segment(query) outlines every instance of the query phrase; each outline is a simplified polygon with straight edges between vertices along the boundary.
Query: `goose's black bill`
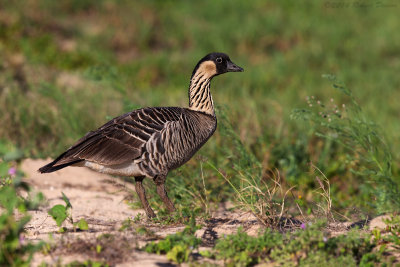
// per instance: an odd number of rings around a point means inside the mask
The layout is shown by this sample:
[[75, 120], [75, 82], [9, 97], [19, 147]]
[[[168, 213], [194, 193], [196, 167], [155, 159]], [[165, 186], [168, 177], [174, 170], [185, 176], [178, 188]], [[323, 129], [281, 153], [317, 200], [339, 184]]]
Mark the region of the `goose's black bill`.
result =
[[238, 66], [231, 61], [228, 61], [227, 64], [227, 71], [230, 72], [243, 72], [244, 70], [244, 69]]

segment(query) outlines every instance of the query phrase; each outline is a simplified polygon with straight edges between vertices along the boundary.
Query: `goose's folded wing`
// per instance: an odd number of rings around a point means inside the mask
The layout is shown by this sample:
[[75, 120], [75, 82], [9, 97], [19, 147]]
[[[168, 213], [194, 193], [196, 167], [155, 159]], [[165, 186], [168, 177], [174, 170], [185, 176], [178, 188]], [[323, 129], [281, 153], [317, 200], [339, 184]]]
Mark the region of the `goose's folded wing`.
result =
[[136, 110], [113, 119], [95, 131], [89, 132], [75, 144], [53, 162], [52, 167], [85, 160], [95, 162], [104, 165], [116, 165], [131, 161], [141, 156], [146, 148], [145, 144], [148, 142], [152, 135], [161, 131], [167, 122], [178, 121], [183, 109], [179, 108], [170, 107], [168, 108], [148, 108]]

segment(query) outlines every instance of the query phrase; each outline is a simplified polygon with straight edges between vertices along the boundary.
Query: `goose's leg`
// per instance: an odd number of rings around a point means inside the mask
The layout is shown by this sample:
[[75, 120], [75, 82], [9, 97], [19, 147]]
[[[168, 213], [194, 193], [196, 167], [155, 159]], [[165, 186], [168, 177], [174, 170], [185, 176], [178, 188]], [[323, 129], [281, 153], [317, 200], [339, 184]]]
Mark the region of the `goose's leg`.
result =
[[149, 218], [152, 218], [156, 216], [154, 212], [150, 206], [147, 200], [145, 192], [145, 188], [143, 186], [142, 182], [145, 177], [143, 176], [139, 176], [141, 177], [135, 177], [135, 182], [136, 180], [135, 187], [136, 191], [139, 197], [143, 207], [146, 213]]
[[155, 182], [158, 195], [159, 195], [170, 213], [174, 212], [176, 210], [173, 203], [171, 201], [168, 197], [165, 187], [166, 175], [159, 175], [154, 178], [154, 182]]

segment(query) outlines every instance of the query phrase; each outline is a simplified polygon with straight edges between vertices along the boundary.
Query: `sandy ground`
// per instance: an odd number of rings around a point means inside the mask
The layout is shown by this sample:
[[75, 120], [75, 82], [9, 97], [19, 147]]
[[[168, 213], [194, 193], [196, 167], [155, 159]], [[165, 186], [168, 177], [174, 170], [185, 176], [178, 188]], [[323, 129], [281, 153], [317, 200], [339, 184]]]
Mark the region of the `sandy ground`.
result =
[[[145, 214], [143, 210], [133, 210], [128, 204], [128, 199], [132, 199], [134, 192], [134, 185], [110, 176], [94, 172], [86, 168], [69, 167], [50, 174], [40, 174], [36, 170], [49, 161], [35, 160], [28, 159], [23, 162], [21, 167], [26, 175], [26, 181], [36, 190], [42, 192], [47, 200], [46, 204], [36, 211], [31, 212], [32, 218], [26, 229], [27, 233], [24, 238], [37, 241], [44, 240], [53, 247], [47, 255], [36, 253], [32, 266], [37, 266], [43, 261], [49, 264], [66, 263], [77, 260], [82, 261], [89, 259], [108, 262], [115, 266], [174, 266], [164, 256], [145, 253], [137, 249], [148, 242], [182, 230], [185, 226], [164, 226], [152, 224], [146, 226], [156, 234], [152, 237], [140, 236], [133, 230], [119, 231], [122, 224], [127, 218], [133, 218], [139, 213]], [[249, 214], [233, 214], [221, 208], [203, 229], [198, 230], [197, 235], [203, 238], [203, 246], [199, 249], [207, 249], [207, 246], [212, 246], [215, 239], [223, 235], [235, 232], [240, 225], [250, 234], [256, 235], [261, 227], [255, 218]], [[61, 191], [67, 195], [72, 205], [72, 216], [75, 222], [83, 218], [89, 223], [89, 231], [73, 232], [71, 223], [64, 224], [68, 229], [66, 233], [58, 233], [58, 228], [55, 222], [48, 214], [48, 210], [56, 204], [64, 204], [61, 195]], [[100, 254], [95, 251], [98, 244], [103, 248]]]

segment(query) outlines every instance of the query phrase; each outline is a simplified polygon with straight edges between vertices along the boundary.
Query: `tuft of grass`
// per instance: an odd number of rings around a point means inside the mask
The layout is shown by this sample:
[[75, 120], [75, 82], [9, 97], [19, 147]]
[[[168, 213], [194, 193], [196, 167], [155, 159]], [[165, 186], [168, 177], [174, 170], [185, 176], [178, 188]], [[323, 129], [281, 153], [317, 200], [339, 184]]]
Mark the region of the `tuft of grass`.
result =
[[210, 162], [207, 162], [233, 189], [237, 197], [237, 201], [238, 206], [251, 213], [257, 218], [259, 222], [268, 227], [277, 228], [281, 222], [282, 217], [286, 214], [285, 205], [285, 201], [287, 194], [291, 191], [293, 187], [286, 190], [283, 187], [279, 170], [271, 171], [262, 166], [262, 164], [243, 144], [226, 117], [225, 111], [220, 109], [219, 111], [222, 123], [220, 123], [222, 130], [222, 134], [229, 137], [234, 145], [236, 157], [240, 160], [234, 162], [232, 167], [233, 171], [233, 177], [229, 177], [226, 173], [220, 170]]
[[319, 186], [320, 187], [316, 190], [319, 195], [323, 197], [321, 202], [316, 205], [323, 211], [324, 215], [328, 221], [332, 221], [331, 220], [335, 221], [334, 217], [332, 213], [332, 201], [333, 203], [331, 196], [331, 188], [329, 180], [323, 172], [316, 166], [311, 163], [311, 167], [319, 173], [322, 177], [316, 176], [315, 178]]

